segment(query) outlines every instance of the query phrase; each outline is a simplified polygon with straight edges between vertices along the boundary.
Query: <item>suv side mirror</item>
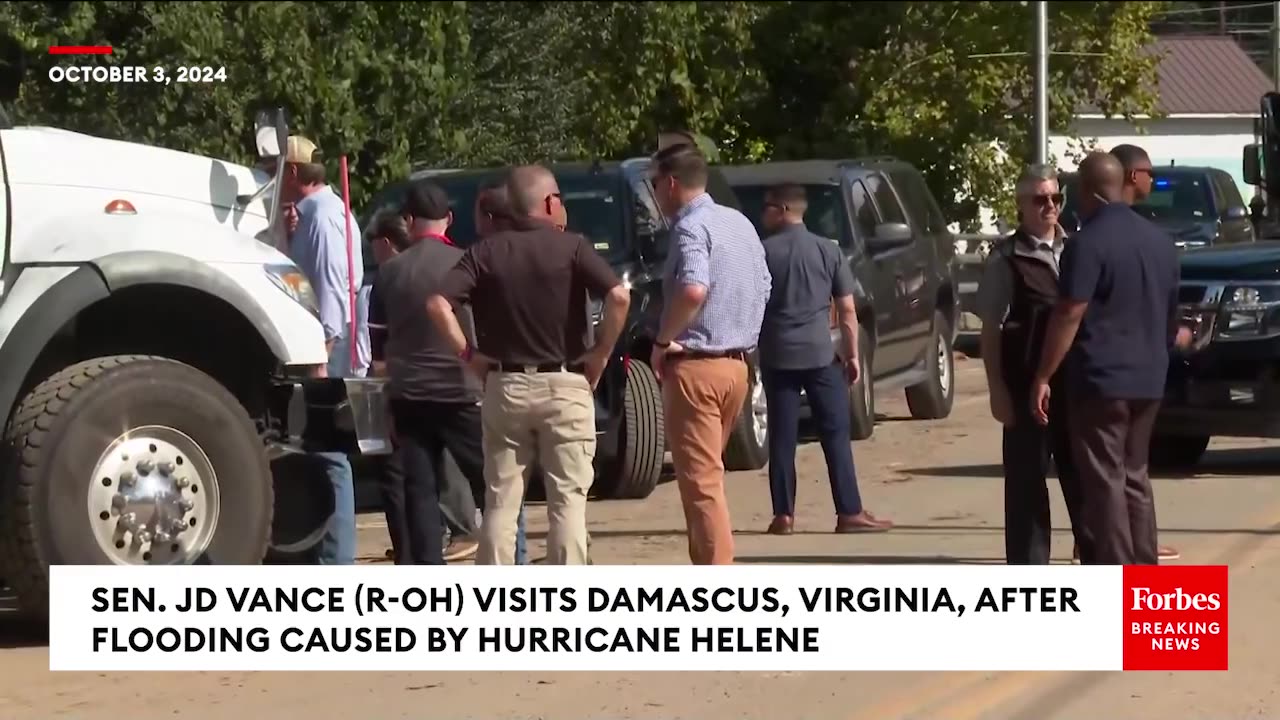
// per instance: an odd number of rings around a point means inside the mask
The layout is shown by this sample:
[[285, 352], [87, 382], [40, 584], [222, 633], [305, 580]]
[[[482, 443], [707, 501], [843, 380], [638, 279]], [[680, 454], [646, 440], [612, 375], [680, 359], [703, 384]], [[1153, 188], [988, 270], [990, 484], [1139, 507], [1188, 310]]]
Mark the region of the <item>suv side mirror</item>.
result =
[[905, 223], [884, 223], [876, 226], [875, 235], [868, 240], [868, 247], [872, 253], [879, 253], [905, 246], [911, 244], [913, 237], [912, 229]]
[[1247, 184], [1257, 186], [1262, 184], [1261, 150], [1262, 146], [1259, 144], [1250, 144], [1243, 147], [1242, 167], [1243, 178]]

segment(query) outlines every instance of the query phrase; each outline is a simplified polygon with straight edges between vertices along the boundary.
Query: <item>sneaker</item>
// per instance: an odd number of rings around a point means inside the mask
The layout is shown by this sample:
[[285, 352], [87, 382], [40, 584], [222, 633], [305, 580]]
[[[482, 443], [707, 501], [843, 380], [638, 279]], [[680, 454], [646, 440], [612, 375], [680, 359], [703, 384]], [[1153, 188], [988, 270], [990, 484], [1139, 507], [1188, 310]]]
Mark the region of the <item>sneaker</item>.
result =
[[1180, 559], [1181, 556], [1179, 551], [1174, 548], [1166, 546], [1158, 546], [1158, 558], [1161, 560], [1175, 560]]
[[444, 558], [446, 562], [456, 562], [468, 559], [474, 558], [478, 550], [478, 542], [474, 540], [466, 538], [458, 538], [450, 541], [444, 552]]

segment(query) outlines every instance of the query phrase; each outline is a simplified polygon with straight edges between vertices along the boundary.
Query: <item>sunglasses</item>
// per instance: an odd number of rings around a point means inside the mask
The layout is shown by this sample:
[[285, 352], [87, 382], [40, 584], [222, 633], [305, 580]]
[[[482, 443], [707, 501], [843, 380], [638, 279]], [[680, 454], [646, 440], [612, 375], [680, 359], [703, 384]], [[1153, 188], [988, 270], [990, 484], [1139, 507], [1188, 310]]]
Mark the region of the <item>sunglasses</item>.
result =
[[1052, 194], [1033, 195], [1032, 199], [1035, 205], [1042, 208], [1048, 206], [1051, 202], [1054, 206], [1061, 207], [1064, 202], [1064, 193], [1054, 193]]

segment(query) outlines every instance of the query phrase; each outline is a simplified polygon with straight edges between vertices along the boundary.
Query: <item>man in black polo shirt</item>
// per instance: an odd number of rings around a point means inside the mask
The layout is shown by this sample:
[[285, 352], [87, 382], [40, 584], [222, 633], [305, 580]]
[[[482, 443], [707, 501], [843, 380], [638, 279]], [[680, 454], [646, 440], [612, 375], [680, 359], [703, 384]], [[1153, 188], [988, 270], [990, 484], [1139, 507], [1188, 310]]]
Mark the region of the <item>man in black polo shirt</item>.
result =
[[[508, 196], [513, 214], [513, 229], [491, 235], [470, 248], [428, 302], [428, 315], [452, 348], [486, 384], [482, 408], [487, 492], [477, 564], [510, 564], [514, 555], [515, 525], [522, 504], [526, 478], [535, 464], [543, 473], [550, 527], [547, 542], [547, 564], [587, 564], [586, 501], [594, 477], [595, 409], [593, 393], [623, 327], [631, 296], [610, 267], [583, 236], [559, 230], [568, 222], [556, 179], [545, 167], [517, 167], [508, 177]], [[588, 347], [588, 296], [604, 299], [603, 317], [593, 346]], [[471, 304], [480, 344], [474, 347], [463, 332], [454, 308]]]
[[1032, 383], [1031, 410], [1038, 423], [1048, 423], [1050, 380], [1070, 350], [1067, 379], [1071, 399], [1070, 424], [1072, 447], [1084, 491], [1084, 513], [1094, 547], [1092, 564], [1157, 564], [1156, 514], [1147, 469], [1149, 441], [1164, 389], [1170, 351], [1178, 337], [1176, 316], [1179, 269], [1177, 251], [1171, 242], [1123, 202], [1124, 168], [1110, 153], [1090, 153], [1080, 165], [1080, 212], [1085, 225], [1063, 250], [1060, 273], [1060, 297], [1051, 316], [1039, 366]]
[[410, 244], [379, 267], [373, 318], [385, 320], [385, 355], [392, 415], [404, 467], [408, 557], [403, 564], [443, 564], [443, 529], [439, 502], [444, 452], [447, 448], [462, 474], [477, 488], [484, 482], [479, 401], [481, 389], [478, 380], [469, 374], [446, 340], [426, 320], [423, 313], [427, 299], [436, 292], [443, 277], [463, 255], [445, 235], [451, 219], [448, 196], [436, 183], [421, 181], [409, 186], [402, 212], [409, 223]]

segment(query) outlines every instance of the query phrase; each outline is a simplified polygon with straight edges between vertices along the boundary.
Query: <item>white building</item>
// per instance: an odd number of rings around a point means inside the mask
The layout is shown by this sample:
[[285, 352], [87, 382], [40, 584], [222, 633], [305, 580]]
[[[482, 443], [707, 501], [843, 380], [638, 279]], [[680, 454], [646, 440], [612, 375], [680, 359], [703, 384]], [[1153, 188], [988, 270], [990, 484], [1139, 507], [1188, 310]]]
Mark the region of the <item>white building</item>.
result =
[[1163, 56], [1158, 67], [1158, 119], [1138, 118], [1132, 125], [1123, 118], [1107, 118], [1091, 107], [1078, 109], [1074, 126], [1061, 134], [1051, 135], [1049, 153], [1062, 170], [1074, 170], [1080, 157], [1090, 146], [1105, 150], [1125, 142], [1145, 148], [1155, 165], [1211, 166], [1225, 170], [1234, 177], [1246, 201], [1254, 195], [1254, 188], [1244, 182], [1242, 174], [1242, 147], [1255, 141], [1254, 128], [1261, 96], [1273, 88], [1267, 76], [1230, 37], [1160, 37], [1153, 50]]

